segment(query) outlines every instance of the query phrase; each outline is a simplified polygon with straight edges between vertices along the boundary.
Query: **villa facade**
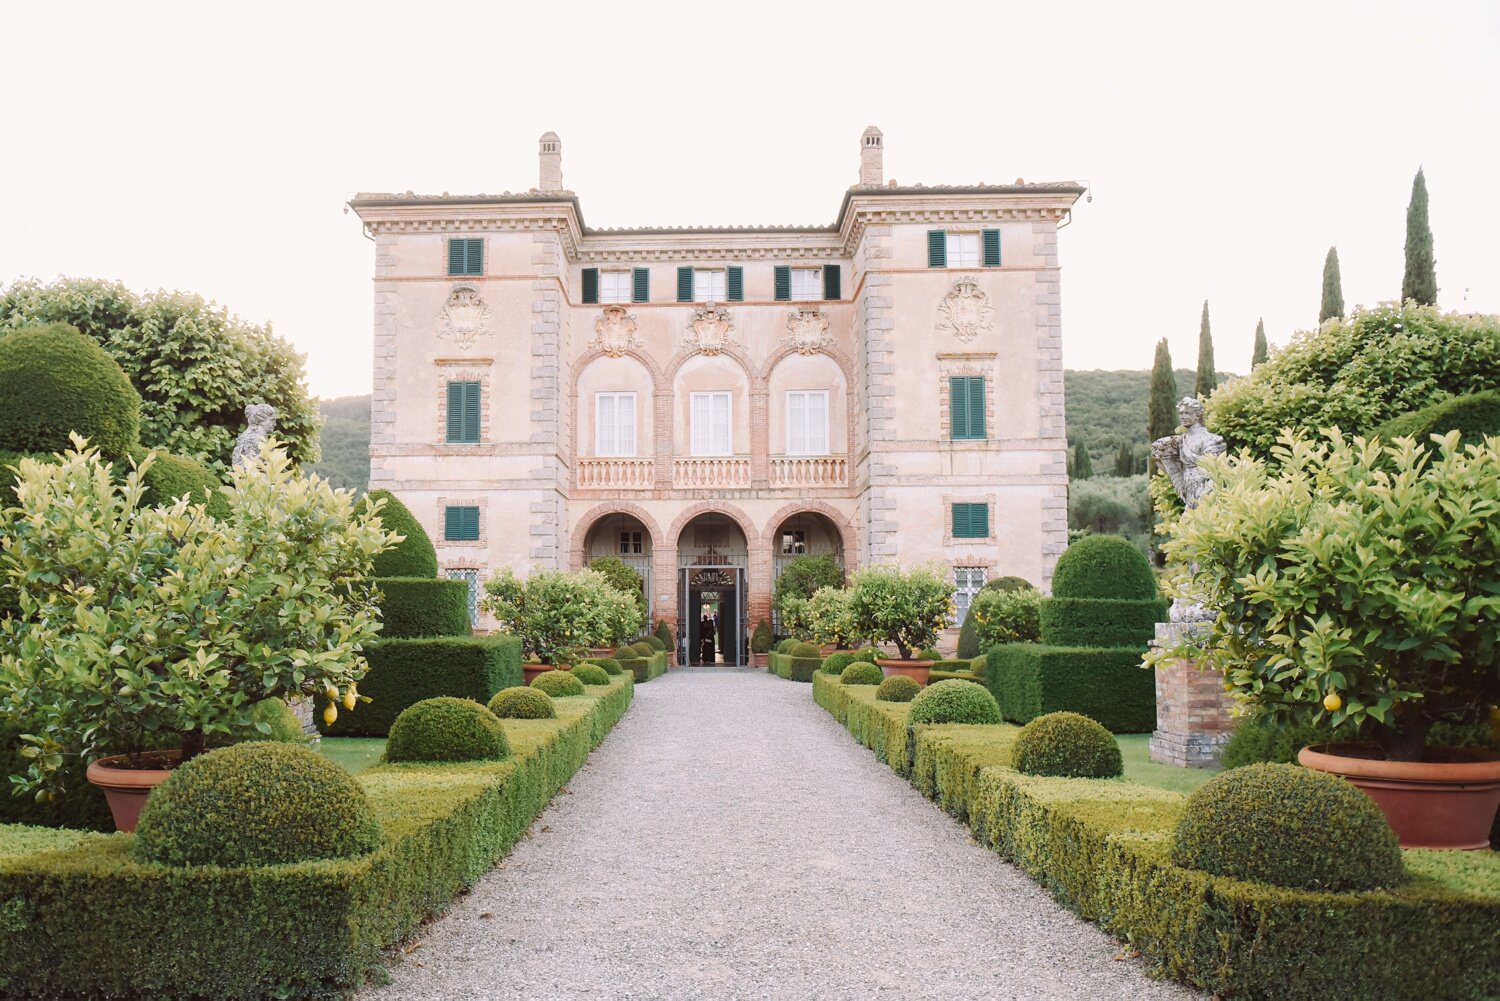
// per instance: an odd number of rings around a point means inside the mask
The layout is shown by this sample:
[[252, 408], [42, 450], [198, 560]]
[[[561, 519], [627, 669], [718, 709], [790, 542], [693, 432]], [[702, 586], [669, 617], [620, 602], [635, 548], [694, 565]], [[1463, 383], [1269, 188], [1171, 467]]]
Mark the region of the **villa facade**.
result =
[[605, 554], [618, 555], [641, 573], [653, 618], [673, 621], [691, 645], [705, 610], [720, 616], [725, 660], [742, 659], [748, 632], [769, 613], [773, 582], [781, 566], [800, 553], [831, 553], [850, 571], [874, 561], [941, 562], [958, 585], [960, 606], [990, 576], [1013, 573], [1045, 587], [1066, 541], [1066, 459], [1057, 232], [1083, 188], [1075, 183], [903, 187], [883, 180], [883, 135], [872, 127], [860, 137], [860, 173], [830, 226], [590, 229], [562, 179], [560, 142], [552, 132], [541, 137], [539, 184], [527, 193], [467, 196], [360, 193], [350, 203], [375, 245], [371, 486], [398, 494], [433, 536], [445, 573], [477, 582], [499, 567], [576, 569]]

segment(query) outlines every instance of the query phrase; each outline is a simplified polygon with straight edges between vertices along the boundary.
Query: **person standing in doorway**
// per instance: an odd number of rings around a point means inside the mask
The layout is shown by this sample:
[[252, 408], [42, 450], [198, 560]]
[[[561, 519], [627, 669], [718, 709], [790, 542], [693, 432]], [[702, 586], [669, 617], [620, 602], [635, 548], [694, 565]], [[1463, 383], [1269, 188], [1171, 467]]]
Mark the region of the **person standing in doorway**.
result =
[[713, 618], [705, 612], [700, 623], [700, 663], [712, 666], [715, 662], [716, 643], [715, 638], [715, 624]]

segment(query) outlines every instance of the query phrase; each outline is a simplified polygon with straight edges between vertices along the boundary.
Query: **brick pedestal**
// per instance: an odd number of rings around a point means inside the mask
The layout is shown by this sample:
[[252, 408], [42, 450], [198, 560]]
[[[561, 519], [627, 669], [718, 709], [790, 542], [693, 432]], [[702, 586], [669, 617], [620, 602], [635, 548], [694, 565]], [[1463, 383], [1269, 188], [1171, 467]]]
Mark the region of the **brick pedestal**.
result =
[[[1181, 767], [1211, 767], [1217, 764], [1219, 755], [1232, 730], [1231, 700], [1223, 688], [1223, 678], [1216, 672], [1199, 670], [1196, 662], [1190, 659], [1175, 659], [1161, 663], [1155, 671], [1157, 724], [1149, 743], [1151, 760]], [[1181, 623], [1158, 623], [1153, 648], [1174, 647], [1191, 636], [1193, 625]]]

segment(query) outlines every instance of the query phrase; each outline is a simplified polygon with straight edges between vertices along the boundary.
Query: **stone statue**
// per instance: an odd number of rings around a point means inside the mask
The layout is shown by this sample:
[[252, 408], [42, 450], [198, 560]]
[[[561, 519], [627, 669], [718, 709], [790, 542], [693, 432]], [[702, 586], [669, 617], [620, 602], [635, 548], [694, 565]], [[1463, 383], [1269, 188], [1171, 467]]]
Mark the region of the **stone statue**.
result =
[[274, 430], [277, 416], [276, 410], [272, 405], [262, 403], [247, 405], [246, 412], [247, 427], [240, 435], [232, 455], [232, 466], [237, 468], [255, 461], [259, 458], [262, 447]]
[[[1204, 423], [1204, 405], [1196, 397], [1188, 396], [1179, 401], [1177, 412], [1185, 430], [1183, 434], [1162, 437], [1152, 443], [1151, 450], [1153, 456], [1168, 475], [1186, 508], [1194, 508], [1203, 497], [1213, 489], [1213, 482], [1198, 464], [1206, 456], [1223, 454], [1228, 450], [1223, 438], [1207, 429]], [[1173, 600], [1168, 619], [1173, 623], [1192, 623], [1213, 621], [1214, 616], [1200, 604], [1187, 602], [1180, 598]]]

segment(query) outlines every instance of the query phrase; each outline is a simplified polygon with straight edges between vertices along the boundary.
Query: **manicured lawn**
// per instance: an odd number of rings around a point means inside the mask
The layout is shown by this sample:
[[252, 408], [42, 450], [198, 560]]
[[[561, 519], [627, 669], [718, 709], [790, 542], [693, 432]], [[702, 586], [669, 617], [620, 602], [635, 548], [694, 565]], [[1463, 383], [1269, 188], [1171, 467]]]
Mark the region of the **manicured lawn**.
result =
[[1161, 789], [1187, 794], [1196, 789], [1218, 773], [1218, 769], [1203, 769], [1183, 768], [1158, 763], [1150, 760], [1148, 745], [1150, 734], [1115, 735], [1124, 760], [1124, 778]]
[[384, 738], [372, 737], [323, 737], [318, 745], [320, 753], [342, 766], [351, 773], [357, 773], [377, 763], [382, 755], [386, 742]]

